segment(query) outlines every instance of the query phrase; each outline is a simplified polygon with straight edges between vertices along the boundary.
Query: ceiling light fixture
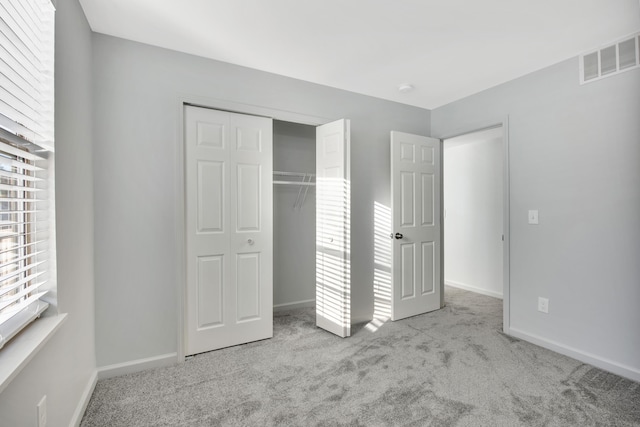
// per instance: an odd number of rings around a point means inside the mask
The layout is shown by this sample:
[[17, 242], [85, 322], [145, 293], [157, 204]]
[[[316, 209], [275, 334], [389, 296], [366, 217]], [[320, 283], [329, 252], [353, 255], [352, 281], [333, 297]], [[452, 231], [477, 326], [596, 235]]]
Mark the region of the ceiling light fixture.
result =
[[405, 83], [406, 84], [400, 84], [398, 87], [398, 91], [402, 93], [406, 93], [410, 92], [414, 89], [413, 85]]

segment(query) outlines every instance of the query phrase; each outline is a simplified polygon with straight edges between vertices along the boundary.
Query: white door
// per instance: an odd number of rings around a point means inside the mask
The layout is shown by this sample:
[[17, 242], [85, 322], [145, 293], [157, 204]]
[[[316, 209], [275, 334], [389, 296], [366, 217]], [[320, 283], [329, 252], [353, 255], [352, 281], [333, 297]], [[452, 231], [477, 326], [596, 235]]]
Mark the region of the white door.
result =
[[350, 336], [351, 317], [350, 310], [350, 156], [350, 122], [344, 119], [317, 127], [316, 134], [316, 325], [341, 337]]
[[441, 308], [441, 268], [440, 173], [440, 141], [436, 139], [393, 131], [391, 137], [392, 239], [392, 305], [391, 310], [392, 320], [397, 320], [435, 310]]
[[273, 255], [272, 244], [272, 120], [185, 105], [184, 116], [185, 136], [186, 240], [187, 295], [186, 300], [186, 355], [190, 355], [271, 337], [273, 333], [272, 276]]

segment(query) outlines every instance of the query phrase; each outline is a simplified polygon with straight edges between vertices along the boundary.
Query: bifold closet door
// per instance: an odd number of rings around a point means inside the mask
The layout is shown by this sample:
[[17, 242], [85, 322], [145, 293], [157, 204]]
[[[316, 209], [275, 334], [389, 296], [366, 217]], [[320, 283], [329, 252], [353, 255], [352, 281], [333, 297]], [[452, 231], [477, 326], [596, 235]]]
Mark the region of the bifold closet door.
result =
[[341, 337], [350, 336], [351, 317], [350, 280], [350, 122], [344, 119], [316, 127], [316, 325]]
[[189, 355], [272, 337], [273, 333], [273, 296], [272, 155], [272, 119], [238, 114], [191, 106], [184, 106], [186, 253], [186, 273], [185, 354]]
[[441, 225], [440, 216], [441, 186], [440, 182], [441, 160], [441, 142], [437, 139], [393, 131], [391, 135], [391, 159], [392, 241], [392, 275], [391, 312], [392, 320], [397, 320], [435, 310], [441, 308]]

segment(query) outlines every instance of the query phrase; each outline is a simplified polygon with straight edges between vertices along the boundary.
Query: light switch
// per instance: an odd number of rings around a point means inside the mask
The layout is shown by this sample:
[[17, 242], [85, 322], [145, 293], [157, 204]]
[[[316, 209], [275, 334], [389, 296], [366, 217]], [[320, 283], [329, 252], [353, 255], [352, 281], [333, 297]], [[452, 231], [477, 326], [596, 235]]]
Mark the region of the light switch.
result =
[[528, 223], [531, 224], [538, 224], [538, 210], [529, 210], [528, 213]]

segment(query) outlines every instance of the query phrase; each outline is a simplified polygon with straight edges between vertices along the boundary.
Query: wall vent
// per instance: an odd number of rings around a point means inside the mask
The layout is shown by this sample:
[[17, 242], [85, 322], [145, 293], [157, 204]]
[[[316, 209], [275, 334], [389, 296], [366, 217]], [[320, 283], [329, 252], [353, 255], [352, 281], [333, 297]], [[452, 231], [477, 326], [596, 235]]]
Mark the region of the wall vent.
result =
[[580, 55], [580, 84], [587, 83], [625, 71], [640, 67], [640, 33], [636, 33], [635, 35], [629, 36], [612, 43], [605, 45], [597, 50]]

